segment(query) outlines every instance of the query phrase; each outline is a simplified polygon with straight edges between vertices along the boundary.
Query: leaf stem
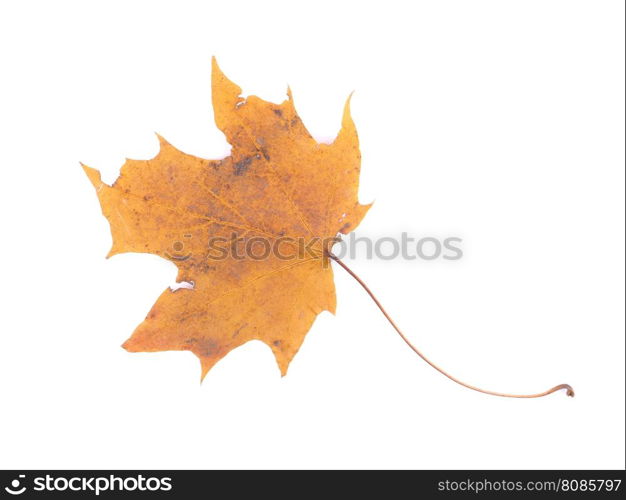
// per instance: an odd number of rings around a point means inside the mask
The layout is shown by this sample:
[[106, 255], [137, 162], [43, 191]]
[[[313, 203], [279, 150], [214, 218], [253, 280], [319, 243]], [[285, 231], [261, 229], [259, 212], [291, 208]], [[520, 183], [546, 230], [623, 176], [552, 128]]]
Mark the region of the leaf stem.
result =
[[428, 359], [418, 348], [414, 346], [402, 332], [367, 285], [361, 280], [357, 274], [353, 271], [338, 257], [332, 253], [328, 252], [328, 256], [337, 263], [351, 276], [359, 283], [368, 294], [405, 343], [423, 360], [433, 368], [449, 379], [466, 388], [485, 394], [502, 397], [517, 398], [537, 398], [542, 397], [563, 389], [566, 390], [567, 396], [574, 397], [574, 390], [569, 384], [561, 384], [551, 388], [543, 392], [534, 394], [511, 394], [491, 391], [482, 389], [466, 383], [451, 375]]

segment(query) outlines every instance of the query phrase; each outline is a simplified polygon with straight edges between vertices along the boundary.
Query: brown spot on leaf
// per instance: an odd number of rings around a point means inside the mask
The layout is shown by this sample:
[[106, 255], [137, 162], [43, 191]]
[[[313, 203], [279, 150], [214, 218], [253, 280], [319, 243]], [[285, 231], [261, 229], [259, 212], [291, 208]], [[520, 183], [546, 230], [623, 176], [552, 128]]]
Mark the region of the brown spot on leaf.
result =
[[244, 324], [237, 328], [237, 330], [232, 334], [232, 338], [234, 338], [239, 335], [239, 334], [242, 330], [248, 326], [248, 323], [244, 323]]
[[233, 165], [234, 171], [234, 175], [239, 176], [243, 175], [248, 169], [254, 158], [248, 157], [245, 158], [237, 162]]

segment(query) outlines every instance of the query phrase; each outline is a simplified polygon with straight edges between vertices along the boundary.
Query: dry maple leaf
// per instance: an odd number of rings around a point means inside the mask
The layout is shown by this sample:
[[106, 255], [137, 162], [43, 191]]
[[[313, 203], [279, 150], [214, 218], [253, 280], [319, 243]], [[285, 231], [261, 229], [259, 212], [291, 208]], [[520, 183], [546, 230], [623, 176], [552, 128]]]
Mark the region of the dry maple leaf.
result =
[[[283, 376], [317, 315], [325, 309], [334, 313], [336, 301], [333, 274], [327, 259], [336, 261], [364, 288], [403, 340], [425, 361], [452, 381], [478, 392], [504, 397], [535, 398], [563, 389], [571, 396], [575, 394], [569, 385], [561, 384], [539, 394], [517, 395], [484, 390], [460, 381], [431, 362], [406, 338], [364, 282], [330, 250], [337, 234], [351, 232], [361, 221], [370, 206], [358, 204], [360, 157], [357, 133], [350, 114], [349, 98], [345, 105], [341, 128], [333, 144], [320, 144], [310, 136], [296, 112], [290, 91], [287, 100], [278, 105], [253, 96], [242, 98], [240, 88], [224, 76], [213, 57], [212, 97], [216, 123], [232, 147], [231, 155], [221, 160], [206, 160], [183, 153], [159, 136], [160, 151], [152, 160], [126, 160], [114, 185], [106, 186], [97, 170], [82, 165], [97, 192], [103, 213], [110, 223], [113, 243], [109, 256], [125, 252], [152, 253], [173, 261], [179, 269], [177, 281], [194, 283], [192, 288], [166, 289], [123, 347], [132, 353], [174, 350], [191, 351], [201, 360], [201, 378], [229, 351], [251, 340], [262, 340], [272, 349]], [[254, 243], [262, 243], [262, 255], [254, 252]]]
[[[359, 224], [369, 207], [358, 203], [360, 156], [357, 133], [350, 113], [349, 98], [345, 105], [340, 132], [332, 144], [321, 144], [311, 137], [297, 114], [289, 90], [287, 100], [278, 105], [253, 96], [241, 98], [241, 88], [226, 78], [213, 58], [212, 79], [212, 98], [216, 123], [232, 147], [231, 155], [221, 160], [206, 160], [183, 153], [160, 137], [160, 151], [152, 160], [127, 160], [112, 187], [103, 183], [97, 170], [83, 166], [97, 192], [103, 213], [110, 223], [113, 243], [109, 256], [125, 252], [152, 253], [173, 261], [179, 269], [177, 281], [193, 282], [193, 289], [166, 289], [123, 347], [132, 352], [179, 350], [191, 351], [201, 360], [202, 378], [217, 361], [233, 349], [253, 339], [261, 340], [271, 347], [283, 376], [317, 315], [324, 310], [334, 312], [336, 301], [332, 269], [323, 255], [338, 232], [347, 233]], [[272, 254], [263, 259], [227, 257], [217, 261], [207, 247], [207, 240], [220, 241], [220, 236], [244, 246], [253, 238], [274, 242], [282, 237], [289, 259]], [[314, 242], [306, 255], [295, 255], [294, 241]]]

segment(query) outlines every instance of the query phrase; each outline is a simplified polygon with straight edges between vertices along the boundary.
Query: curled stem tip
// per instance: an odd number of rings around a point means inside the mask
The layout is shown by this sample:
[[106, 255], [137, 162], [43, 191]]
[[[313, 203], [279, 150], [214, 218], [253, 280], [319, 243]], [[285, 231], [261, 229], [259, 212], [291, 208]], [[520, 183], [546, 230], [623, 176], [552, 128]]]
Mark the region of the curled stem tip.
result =
[[433, 368], [449, 379], [462, 386], [475, 391], [486, 394], [500, 397], [519, 398], [537, 398], [549, 395], [560, 390], [565, 390], [567, 396], [574, 397], [575, 393], [572, 387], [567, 384], [561, 384], [551, 388], [543, 392], [534, 394], [511, 394], [492, 391], [482, 389], [464, 382], [451, 375], [428, 359], [418, 348], [414, 346], [402, 332], [367, 285], [337, 256], [329, 252], [327, 256], [336, 262], [351, 276], [361, 285], [405, 343], [423, 360]]

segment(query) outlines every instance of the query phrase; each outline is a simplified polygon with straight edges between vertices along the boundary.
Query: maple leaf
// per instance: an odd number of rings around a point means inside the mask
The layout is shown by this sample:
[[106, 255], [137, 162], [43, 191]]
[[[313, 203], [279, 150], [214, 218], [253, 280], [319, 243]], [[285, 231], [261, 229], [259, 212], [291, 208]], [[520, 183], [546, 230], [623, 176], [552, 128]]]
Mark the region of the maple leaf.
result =
[[[216, 123], [232, 147], [231, 155], [221, 160], [207, 160], [183, 153], [159, 136], [160, 152], [151, 160], [126, 160], [116, 181], [110, 186], [102, 181], [99, 171], [82, 165], [97, 193], [103, 212], [110, 224], [113, 242], [109, 256], [126, 252], [153, 253], [176, 263], [179, 282], [193, 282], [193, 289], [166, 289], [123, 347], [130, 352], [191, 351], [200, 359], [202, 378], [225, 354], [251, 340], [262, 340], [272, 349], [283, 376], [317, 315], [324, 310], [335, 312], [336, 299], [332, 268], [327, 263], [327, 256], [337, 232], [348, 233], [358, 225], [370, 206], [358, 204], [360, 154], [356, 129], [350, 114], [350, 98], [345, 104], [341, 128], [333, 144], [322, 144], [313, 139], [297, 115], [289, 89], [287, 100], [277, 105], [253, 96], [241, 98], [241, 89], [226, 77], [212, 58], [212, 99]], [[252, 244], [282, 247], [282, 252], [272, 252], [260, 259]], [[208, 242], [229, 242], [227, 246], [212, 247]]]
[[[330, 251], [338, 233], [348, 233], [360, 223], [370, 206], [358, 203], [360, 156], [357, 133], [350, 112], [350, 97], [345, 104], [341, 128], [333, 144], [320, 144], [310, 136], [295, 110], [290, 90], [286, 101], [278, 105], [253, 96], [242, 98], [240, 88], [224, 76], [213, 57], [212, 66], [212, 98], [216, 123], [232, 147], [231, 155], [221, 160], [206, 160], [183, 153], [159, 136], [160, 151], [152, 160], [127, 160], [112, 186], [105, 185], [98, 170], [82, 165], [95, 188], [104, 214], [110, 223], [113, 244], [108, 256], [126, 252], [152, 253], [173, 261], [179, 269], [177, 280], [194, 284], [191, 288], [166, 289], [123, 347], [132, 352], [150, 352], [172, 350], [192, 351], [201, 361], [201, 379], [229, 351], [251, 340], [262, 340], [272, 349], [283, 376], [317, 315], [324, 310], [334, 313], [336, 302], [333, 274], [327, 260], [332, 259], [360, 284], [407, 345], [428, 364], [449, 379], [469, 389], [494, 396], [535, 399], [564, 389], [569, 397], [575, 394], [570, 384], [560, 384], [543, 392], [531, 394], [511, 394], [482, 389], [459, 380], [430, 361], [402, 332], [367, 285], [345, 263]], [[261, 255], [253, 248], [261, 242]]]

